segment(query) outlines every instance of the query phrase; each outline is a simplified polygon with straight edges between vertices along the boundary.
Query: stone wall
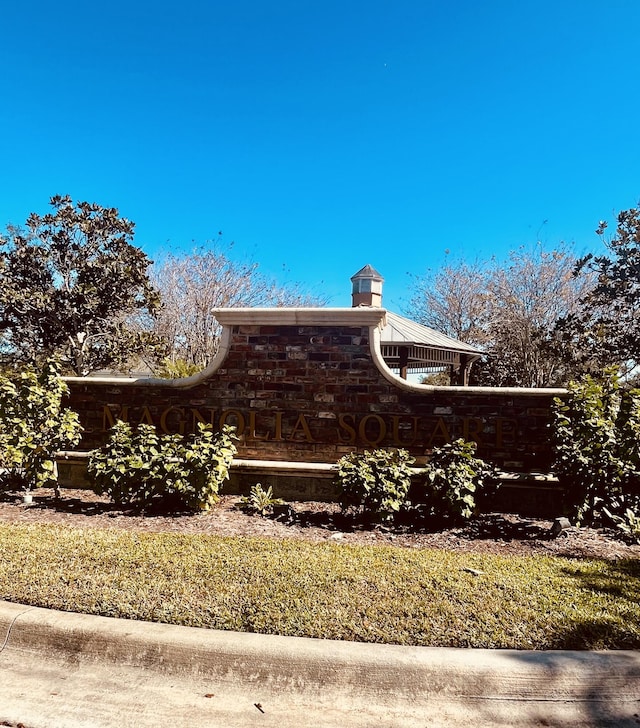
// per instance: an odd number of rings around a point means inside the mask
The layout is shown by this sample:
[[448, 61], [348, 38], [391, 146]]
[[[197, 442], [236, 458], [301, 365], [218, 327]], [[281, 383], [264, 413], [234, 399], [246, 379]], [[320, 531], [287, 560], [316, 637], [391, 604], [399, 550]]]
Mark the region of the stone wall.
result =
[[547, 471], [551, 464], [549, 427], [551, 401], [563, 390], [433, 387], [407, 383], [389, 371], [380, 355], [379, 336], [385, 310], [376, 308], [342, 309], [228, 309], [215, 312], [224, 329], [221, 347], [215, 360], [205, 372], [185, 380], [162, 380], [111, 378], [69, 378], [70, 404], [79, 414], [85, 430], [80, 449], [88, 450], [101, 444], [117, 418], [156, 425], [162, 432], [190, 432], [198, 422], [208, 422], [217, 428], [226, 423], [236, 426], [239, 437], [239, 459], [334, 463], [346, 452], [383, 447], [404, 447], [423, 463], [432, 448], [459, 437], [476, 440], [480, 456], [509, 471]]

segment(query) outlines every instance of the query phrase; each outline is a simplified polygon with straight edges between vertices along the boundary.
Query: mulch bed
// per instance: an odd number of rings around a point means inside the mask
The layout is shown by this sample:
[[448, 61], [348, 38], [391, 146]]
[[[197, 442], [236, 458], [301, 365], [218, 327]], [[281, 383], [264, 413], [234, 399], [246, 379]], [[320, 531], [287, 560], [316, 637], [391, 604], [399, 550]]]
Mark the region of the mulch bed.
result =
[[282, 515], [274, 517], [250, 516], [240, 508], [240, 496], [225, 495], [211, 511], [202, 514], [164, 512], [156, 508], [146, 509], [116, 507], [105, 498], [86, 490], [63, 489], [61, 498], [56, 501], [52, 490], [42, 489], [35, 493], [32, 505], [23, 504], [20, 492], [0, 493], [0, 522], [21, 524], [44, 523], [66, 525], [70, 527], [120, 529], [145, 532], [162, 532], [298, 539], [316, 542], [325, 541], [354, 544], [386, 544], [404, 548], [436, 548], [456, 551], [510, 555], [551, 555], [575, 558], [602, 558], [611, 560], [640, 557], [640, 545], [625, 543], [616, 532], [607, 529], [569, 528], [554, 536], [551, 521], [521, 517], [515, 514], [491, 513], [482, 515], [465, 526], [412, 529], [408, 527], [388, 528], [366, 524], [356, 517], [342, 514], [337, 504], [320, 502], [292, 502]]

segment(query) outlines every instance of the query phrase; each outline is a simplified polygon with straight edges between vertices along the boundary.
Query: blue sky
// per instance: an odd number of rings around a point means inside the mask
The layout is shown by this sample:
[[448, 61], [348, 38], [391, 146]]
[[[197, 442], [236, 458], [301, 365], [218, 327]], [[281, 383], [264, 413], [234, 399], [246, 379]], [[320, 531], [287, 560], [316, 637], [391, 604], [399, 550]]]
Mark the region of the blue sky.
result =
[[595, 226], [640, 200], [640, 97], [638, 93], [640, 4], [637, 0], [446, 1], [222, 0], [67, 2], [58, 4], [37, 0], [3, 6], [0, 54], [0, 153], [1, 164], [0, 225], [23, 222], [31, 211], [46, 213], [50, 196], [58, 193], [116, 208], [136, 224], [136, 243], [152, 257], [162, 250], [186, 251], [223, 233], [237, 258], [258, 261], [263, 272], [331, 296], [330, 305], [350, 305], [350, 276], [368, 262], [385, 276], [384, 305], [405, 313], [414, 274], [439, 267], [447, 258], [501, 257], [521, 244], [574, 242], [578, 253], [599, 249]]

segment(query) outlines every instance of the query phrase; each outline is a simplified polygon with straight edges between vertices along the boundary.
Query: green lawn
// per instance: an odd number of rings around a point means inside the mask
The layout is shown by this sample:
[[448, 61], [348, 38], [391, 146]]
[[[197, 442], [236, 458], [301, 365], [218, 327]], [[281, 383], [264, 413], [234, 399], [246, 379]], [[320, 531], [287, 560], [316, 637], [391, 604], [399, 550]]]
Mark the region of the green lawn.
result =
[[[269, 540], [69, 528], [56, 526], [0, 524], [0, 598], [39, 606], [96, 614], [228, 630], [413, 645], [538, 649], [640, 648], [640, 561], [572, 560], [548, 557], [501, 557], [442, 551]], [[464, 570], [470, 568], [484, 573], [476, 575]]]

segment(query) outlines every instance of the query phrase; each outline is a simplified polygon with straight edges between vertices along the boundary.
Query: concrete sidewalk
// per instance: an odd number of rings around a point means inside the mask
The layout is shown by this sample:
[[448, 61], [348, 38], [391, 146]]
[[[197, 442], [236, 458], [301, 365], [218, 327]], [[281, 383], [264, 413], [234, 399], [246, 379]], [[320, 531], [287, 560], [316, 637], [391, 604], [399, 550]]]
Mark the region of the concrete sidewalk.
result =
[[74, 614], [0, 602], [0, 725], [23, 725], [28, 728], [200, 726], [289, 728], [294, 726], [387, 727], [457, 726], [465, 723], [475, 726], [640, 726], [640, 652], [531, 652], [404, 647], [225, 632]]

